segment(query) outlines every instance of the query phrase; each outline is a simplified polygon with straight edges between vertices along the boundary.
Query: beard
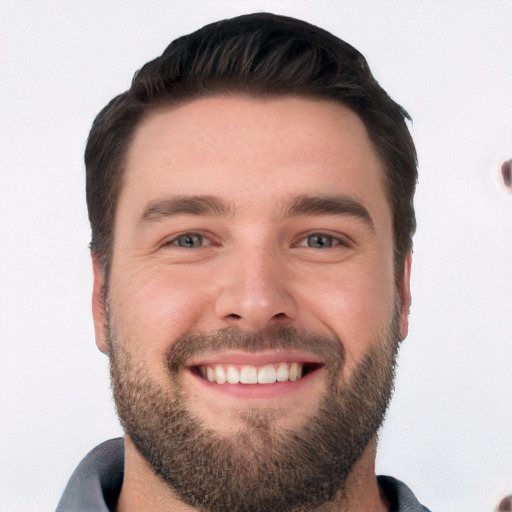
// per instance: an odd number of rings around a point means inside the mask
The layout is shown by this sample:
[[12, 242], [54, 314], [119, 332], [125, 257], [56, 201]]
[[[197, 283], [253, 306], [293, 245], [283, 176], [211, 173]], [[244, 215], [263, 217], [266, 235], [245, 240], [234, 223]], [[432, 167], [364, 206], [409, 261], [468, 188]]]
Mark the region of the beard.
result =
[[[175, 340], [167, 355], [168, 385], [164, 387], [153, 378], [145, 362], [132, 358], [126, 348], [132, 340], [118, 338], [110, 318], [107, 326], [112, 387], [117, 412], [124, 430], [136, 448], [154, 471], [181, 501], [199, 510], [214, 512], [279, 512], [316, 510], [345, 497], [345, 484], [349, 475], [382, 424], [392, 394], [398, 344], [398, 315], [396, 311], [390, 323], [373, 342], [371, 350], [355, 368], [349, 380], [343, 373], [345, 357], [341, 340], [324, 338], [292, 328], [268, 328], [253, 334], [230, 328], [210, 333], [186, 336]], [[188, 406], [188, 395], [181, 385], [180, 374], [187, 360], [204, 352], [239, 348], [250, 352], [265, 350], [295, 349], [306, 350], [321, 357], [328, 376], [328, 383], [316, 409], [294, 430], [280, 428], [278, 411], [260, 406], [238, 411], [233, 419], [239, 427], [229, 434], [222, 434], [207, 426]]]

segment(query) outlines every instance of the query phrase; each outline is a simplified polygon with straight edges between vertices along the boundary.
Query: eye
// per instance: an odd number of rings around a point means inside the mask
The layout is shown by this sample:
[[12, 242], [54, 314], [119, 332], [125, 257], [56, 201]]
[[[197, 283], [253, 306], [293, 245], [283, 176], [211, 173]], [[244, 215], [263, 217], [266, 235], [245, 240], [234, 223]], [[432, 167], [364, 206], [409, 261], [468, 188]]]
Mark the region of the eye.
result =
[[339, 240], [335, 239], [333, 236], [324, 234], [315, 233], [307, 236], [306, 239], [306, 243], [308, 247], [319, 249], [325, 249], [333, 247], [333, 245], [339, 244]]
[[190, 249], [194, 249], [203, 246], [203, 235], [196, 233], [185, 233], [180, 235], [168, 243], [170, 245], [176, 245], [180, 247]]

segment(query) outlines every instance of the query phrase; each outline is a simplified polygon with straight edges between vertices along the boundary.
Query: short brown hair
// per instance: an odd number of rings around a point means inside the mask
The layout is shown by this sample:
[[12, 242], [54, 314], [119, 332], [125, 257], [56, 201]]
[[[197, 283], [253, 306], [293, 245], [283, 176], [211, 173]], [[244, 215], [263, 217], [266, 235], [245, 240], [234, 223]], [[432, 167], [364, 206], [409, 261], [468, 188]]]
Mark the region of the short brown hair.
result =
[[156, 107], [214, 94], [237, 92], [253, 95], [296, 95], [337, 101], [351, 109], [362, 119], [385, 170], [384, 182], [393, 217], [395, 269], [396, 275], [401, 275], [407, 253], [411, 250], [416, 224], [413, 200], [417, 179], [417, 159], [414, 144], [406, 124], [410, 117], [404, 109], [390, 98], [374, 78], [363, 55], [350, 45], [326, 31], [300, 20], [266, 13], [254, 13], [210, 24], [191, 34], [178, 38], [170, 44], [161, 56], [147, 63], [135, 74], [130, 89], [112, 100], [97, 116], [90, 132], [85, 153], [87, 201], [92, 233], [91, 246], [108, 276], [112, 252], [113, 228], [117, 201], [121, 187], [126, 154], [136, 128], [143, 118]]

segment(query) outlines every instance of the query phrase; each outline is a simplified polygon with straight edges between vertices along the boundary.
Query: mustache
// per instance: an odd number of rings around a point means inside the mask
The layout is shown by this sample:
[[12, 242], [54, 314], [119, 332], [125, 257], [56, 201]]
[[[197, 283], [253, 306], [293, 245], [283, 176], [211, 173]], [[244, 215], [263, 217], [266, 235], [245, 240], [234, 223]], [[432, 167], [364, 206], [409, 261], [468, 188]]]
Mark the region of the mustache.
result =
[[320, 358], [327, 367], [341, 367], [345, 359], [344, 344], [336, 337], [326, 337], [317, 335], [309, 331], [291, 327], [277, 327], [271, 326], [258, 331], [243, 331], [233, 327], [207, 332], [202, 332], [194, 334], [188, 334], [176, 340], [169, 349], [167, 357], [168, 366], [172, 372], [177, 372], [179, 368], [192, 358], [208, 352], [219, 352], [227, 350], [239, 350], [249, 352], [288, 350], [298, 350], [308, 352]]

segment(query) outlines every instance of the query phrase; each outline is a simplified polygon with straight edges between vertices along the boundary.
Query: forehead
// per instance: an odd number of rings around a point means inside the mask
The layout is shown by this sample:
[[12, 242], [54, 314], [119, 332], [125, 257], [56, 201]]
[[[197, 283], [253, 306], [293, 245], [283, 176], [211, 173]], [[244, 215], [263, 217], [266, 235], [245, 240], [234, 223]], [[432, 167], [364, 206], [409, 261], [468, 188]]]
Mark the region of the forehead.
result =
[[239, 95], [208, 97], [171, 107], [161, 108], [150, 113], [138, 127], [128, 152], [120, 202], [143, 206], [159, 196], [170, 195], [215, 194], [235, 205], [253, 206], [278, 204], [281, 198], [304, 194], [324, 194], [341, 193], [352, 196], [366, 204], [385, 201], [382, 176], [382, 166], [360, 118], [352, 111], [337, 102], [288, 96], [265, 98]]

